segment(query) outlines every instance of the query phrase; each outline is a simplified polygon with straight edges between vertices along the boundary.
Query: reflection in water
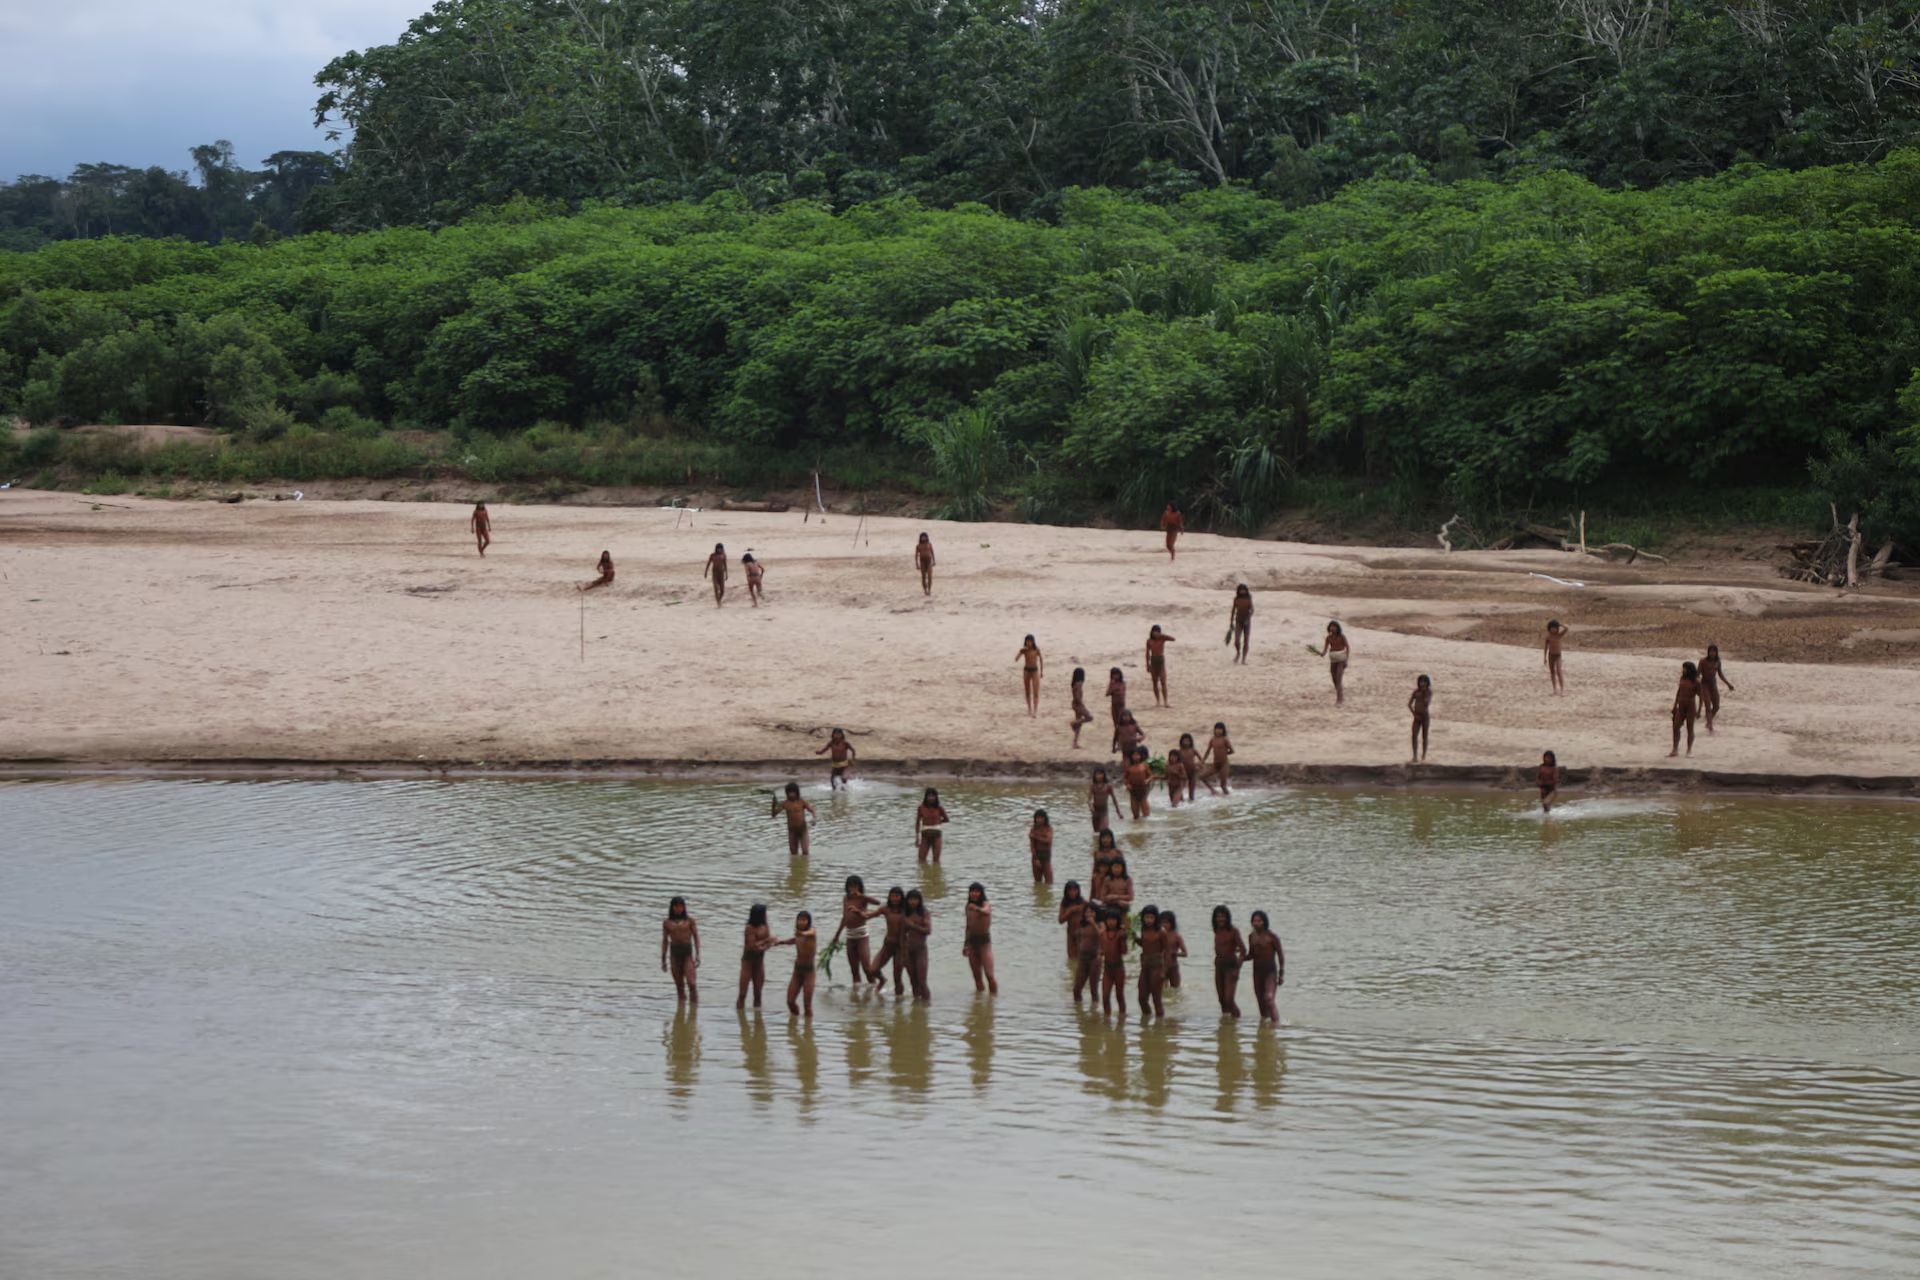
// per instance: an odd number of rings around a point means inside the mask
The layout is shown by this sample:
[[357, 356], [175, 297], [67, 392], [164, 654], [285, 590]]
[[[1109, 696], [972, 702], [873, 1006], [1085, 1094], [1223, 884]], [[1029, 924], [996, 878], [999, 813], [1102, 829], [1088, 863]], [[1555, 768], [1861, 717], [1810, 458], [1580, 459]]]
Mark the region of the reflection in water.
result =
[[1141, 1026], [1136, 1037], [1136, 1048], [1139, 1058], [1143, 1103], [1157, 1111], [1166, 1107], [1172, 1096], [1174, 1057], [1177, 1041], [1170, 1025], [1164, 1021], [1150, 1021]]
[[976, 993], [967, 1011], [963, 1036], [975, 1090], [984, 1090], [990, 1082], [994, 1047], [994, 998]]
[[743, 1068], [749, 1096], [756, 1102], [764, 1105], [772, 1101], [774, 1090], [768, 1059], [768, 1041], [761, 1011], [757, 1007], [750, 1013], [744, 1010], [736, 1010], [737, 1022], [741, 1038]]
[[839, 1032], [843, 1039], [849, 1085], [857, 1090], [867, 1085], [875, 1075], [872, 1032], [874, 1014], [864, 1011], [842, 1023]]
[[1258, 1028], [1252, 1039], [1252, 1065], [1250, 1075], [1255, 1105], [1262, 1108], [1272, 1107], [1279, 1102], [1287, 1066], [1286, 1044], [1281, 1031], [1268, 1025]]
[[701, 1051], [701, 1043], [697, 1015], [697, 1003], [678, 1007], [663, 1036], [670, 1096], [683, 1100], [691, 1094], [697, 1082]]
[[794, 1017], [789, 1023], [787, 1034], [792, 1054], [799, 1091], [800, 1111], [804, 1117], [812, 1111], [819, 1083], [818, 1051], [811, 1022]]
[[1221, 1016], [1215, 1031], [1216, 1071], [1218, 1085], [1214, 1110], [1224, 1113], [1234, 1113], [1237, 1109], [1237, 1100], [1246, 1078], [1246, 1067], [1241, 1044], [1239, 1021]]
[[909, 1001], [897, 1001], [890, 1015], [880, 1022], [888, 1047], [888, 1082], [898, 1094], [924, 1095], [931, 1086], [933, 1071], [932, 1047], [927, 1006]]
[[1117, 1024], [1092, 1009], [1079, 1015], [1081, 1066], [1088, 1090], [1115, 1102], [1124, 1101], [1127, 1095], [1126, 1031], [1124, 1018]]

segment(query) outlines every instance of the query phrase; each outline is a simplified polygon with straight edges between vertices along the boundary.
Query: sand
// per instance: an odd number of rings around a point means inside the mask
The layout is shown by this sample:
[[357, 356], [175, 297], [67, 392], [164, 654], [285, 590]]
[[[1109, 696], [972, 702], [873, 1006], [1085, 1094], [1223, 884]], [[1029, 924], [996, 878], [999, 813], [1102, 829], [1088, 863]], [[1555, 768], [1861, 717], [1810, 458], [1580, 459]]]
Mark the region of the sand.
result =
[[[489, 771], [574, 767], [644, 772], [707, 763], [761, 772], [824, 768], [813, 755], [833, 725], [847, 728], [863, 759], [896, 772], [1028, 774], [1107, 763], [1106, 670], [1121, 665], [1153, 749], [1226, 720], [1245, 770], [1279, 777], [1480, 778], [1521, 786], [1544, 748], [1593, 779], [1708, 780], [1778, 786], [1796, 779], [1876, 778], [1897, 791], [1920, 771], [1920, 611], [1908, 594], [1846, 596], [1782, 581], [1760, 560], [1712, 567], [1586, 565], [1558, 552], [1456, 553], [1303, 545], [1190, 533], [1170, 566], [1157, 533], [1032, 526], [607, 507], [494, 506], [494, 549], [477, 557], [462, 504], [354, 501], [220, 504], [13, 490], [0, 494], [0, 632], [9, 677], [0, 704], [0, 756], [13, 772], [141, 764], [211, 769], [337, 762]], [[1734, 682], [1716, 736], [1702, 734], [1686, 773], [1668, 775], [1668, 714], [1679, 661], [1717, 638]], [[1406, 697], [1420, 672], [1435, 683], [1432, 768], [1408, 772]], [[1305, 652], [1332, 616], [1346, 621], [1353, 648], [1347, 706], [1335, 708], [1324, 663]], [[1222, 640], [1234, 583], [1249, 582], [1257, 599], [1252, 663], [1237, 667]], [[1550, 698], [1536, 638], [1550, 614], [1570, 623], [1567, 698]], [[1142, 656], [1151, 623], [1169, 631], [1172, 710], [1153, 709]], [[1042, 716], [1025, 715], [1015, 654], [1032, 631], [1047, 659]], [[1076, 664], [1089, 672], [1087, 750], [1069, 749], [1067, 686]], [[724, 541], [735, 569], [726, 607], [716, 609], [700, 570], [715, 541]], [[919, 530], [930, 530], [939, 556], [934, 595], [923, 599], [910, 558]], [[749, 549], [768, 566], [766, 607], [749, 608], [737, 557]], [[603, 547], [619, 567], [611, 590], [578, 594]]]

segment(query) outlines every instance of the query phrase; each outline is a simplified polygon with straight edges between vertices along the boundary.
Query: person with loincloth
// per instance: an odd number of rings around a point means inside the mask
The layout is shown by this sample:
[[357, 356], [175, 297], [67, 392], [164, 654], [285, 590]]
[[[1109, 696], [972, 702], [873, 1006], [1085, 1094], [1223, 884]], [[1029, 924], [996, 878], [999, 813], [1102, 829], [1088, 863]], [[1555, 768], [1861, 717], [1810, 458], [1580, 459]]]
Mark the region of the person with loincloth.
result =
[[1145, 732], [1131, 711], [1121, 711], [1120, 722], [1116, 728], [1114, 749], [1121, 757], [1120, 763], [1123, 770], [1130, 761], [1134, 750], [1144, 744]]
[[1035, 884], [1052, 884], [1054, 879], [1052, 866], [1053, 832], [1046, 809], [1036, 809], [1029, 831], [1030, 860]]
[[1125, 999], [1125, 957], [1131, 937], [1124, 929], [1124, 912], [1115, 908], [1107, 908], [1102, 913], [1102, 923], [1099, 939], [1100, 958], [1102, 967], [1101, 984], [1101, 1001], [1103, 1014], [1111, 1012], [1110, 1000], [1117, 998], [1121, 1018], [1127, 1015]]
[[927, 788], [916, 813], [915, 826], [917, 860], [922, 863], [939, 864], [942, 850], [942, 833], [939, 827], [951, 820], [942, 806], [936, 788]]
[[[1195, 741], [1192, 733], [1184, 733], [1180, 736], [1177, 753], [1182, 763], [1185, 782], [1186, 798], [1190, 804], [1194, 801], [1196, 793], [1196, 783], [1200, 780], [1201, 766], [1201, 756], [1195, 745]], [[1175, 753], [1169, 753], [1169, 765]], [[1212, 784], [1208, 782], [1210, 793], [1213, 791]]]
[[1127, 710], [1126, 681], [1121, 667], [1111, 667], [1109, 682], [1106, 692], [1110, 702], [1110, 713], [1115, 732], [1111, 750], [1117, 752], [1119, 748], [1118, 732], [1123, 716]]
[[716, 543], [715, 549], [706, 560], [703, 577], [711, 579], [717, 608], [722, 605], [728, 573], [728, 562], [723, 544]]
[[919, 535], [914, 558], [923, 588], [923, 594], [930, 597], [935, 561], [935, 553], [928, 534], [923, 532]]
[[762, 904], [754, 904], [750, 909], [744, 933], [739, 993], [735, 1008], [744, 1008], [750, 988], [755, 1009], [760, 1008], [765, 981], [764, 963], [767, 952], [773, 944], [772, 932], [767, 923], [767, 908]]
[[1233, 926], [1230, 909], [1223, 904], [1213, 909], [1212, 922], [1215, 951], [1214, 962], [1216, 991], [1222, 1012], [1235, 1020], [1241, 1016], [1237, 1001], [1237, 988], [1241, 966], [1247, 954], [1245, 943], [1238, 929]]
[[798, 782], [788, 782], [785, 787], [785, 797], [774, 797], [770, 814], [774, 817], [786, 816], [790, 856], [810, 856], [809, 819], [816, 814], [811, 804], [802, 798]]
[[1165, 544], [1171, 562], [1175, 557], [1175, 545], [1178, 538], [1184, 530], [1184, 518], [1177, 503], [1169, 502], [1160, 520], [1160, 527], [1165, 533]]
[[1237, 585], [1230, 611], [1229, 629], [1226, 638], [1234, 647], [1234, 662], [1245, 664], [1250, 647], [1250, 635], [1253, 604], [1249, 588], [1245, 583]]
[[1556, 619], [1548, 622], [1543, 647], [1544, 660], [1549, 672], [1552, 696], [1564, 696], [1565, 688], [1563, 669], [1563, 643], [1570, 630]]
[[930, 991], [928, 985], [928, 962], [931, 926], [921, 890], [916, 887], [907, 891], [902, 916], [902, 949], [904, 962], [916, 1001], [930, 1002]]
[[1431, 680], [1428, 675], [1423, 674], [1417, 677], [1416, 687], [1409, 698], [1408, 707], [1412, 716], [1411, 739], [1412, 762], [1419, 762], [1425, 758], [1429, 733], [1432, 692]]
[[1065, 927], [1066, 953], [1068, 961], [1072, 963], [1077, 951], [1077, 941], [1076, 932], [1090, 906], [1083, 895], [1078, 880], [1070, 880], [1065, 884], [1056, 920]]
[[804, 1017], [810, 1020], [812, 1015], [812, 999], [816, 984], [817, 932], [814, 928], [810, 912], [803, 910], [797, 913], [794, 936], [775, 942], [776, 946], [790, 945], [795, 947], [795, 961], [787, 993], [787, 1006], [791, 1015], [801, 1015], [800, 998], [804, 995], [805, 1006]]
[[1164, 779], [1167, 789], [1170, 808], [1178, 808], [1188, 783], [1185, 763], [1178, 749], [1167, 752], [1164, 769]]
[[1267, 913], [1256, 909], [1250, 917], [1251, 932], [1247, 940], [1247, 951], [1252, 967], [1253, 984], [1261, 1018], [1278, 1026], [1280, 1021], [1277, 1010], [1277, 988], [1284, 983], [1284, 953], [1279, 936], [1271, 930]]
[[1133, 746], [1130, 751], [1129, 761], [1123, 773], [1123, 778], [1129, 797], [1131, 819], [1138, 820], [1150, 815], [1150, 796], [1152, 781], [1152, 772], [1146, 748], [1142, 746]]
[[1234, 751], [1229, 739], [1227, 728], [1223, 722], [1216, 722], [1209, 744], [1202, 758], [1212, 762], [1210, 771], [1203, 778], [1212, 793], [1214, 779], [1218, 778], [1220, 794], [1230, 794], [1229, 780], [1230, 758]]
[[1164, 1018], [1163, 994], [1166, 980], [1168, 936], [1160, 927], [1160, 915], [1157, 906], [1147, 905], [1139, 913], [1139, 933], [1136, 945], [1140, 953], [1140, 969], [1138, 981], [1137, 1000], [1144, 1019], [1150, 1014], [1156, 1018]]
[[479, 553], [483, 558], [491, 540], [490, 532], [491, 526], [490, 516], [485, 502], [477, 502], [470, 518], [470, 527], [476, 538]]
[[836, 727], [831, 732], [829, 742], [815, 752], [815, 754], [830, 754], [830, 790], [844, 789], [847, 785], [849, 765], [857, 756], [857, 752], [848, 739], [844, 729]]
[[963, 954], [968, 960], [977, 990], [997, 994], [998, 989], [994, 969], [991, 932], [991, 908], [984, 886], [977, 881], [969, 886], [965, 911]]
[[697, 1003], [696, 972], [699, 966], [699, 936], [696, 923], [689, 913], [684, 897], [674, 896], [670, 901], [668, 917], [663, 921], [661, 961], [663, 971], [670, 972], [676, 987], [677, 999]]
[[1160, 927], [1168, 936], [1166, 986], [1177, 991], [1181, 985], [1180, 959], [1188, 954], [1183, 937], [1179, 931], [1175, 912], [1168, 910], [1160, 914]]
[[1350, 655], [1350, 645], [1339, 622], [1330, 620], [1327, 627], [1326, 643], [1323, 649], [1308, 645], [1309, 651], [1328, 660], [1331, 679], [1336, 692], [1336, 705], [1344, 705], [1344, 675]]
[[882, 949], [867, 972], [867, 977], [877, 989], [885, 986], [885, 970], [890, 961], [895, 995], [900, 996], [904, 991], [902, 979], [904, 960], [902, 949], [902, 924], [905, 898], [904, 891], [897, 885], [889, 890], [878, 914], [884, 919], [885, 931]]
[[1085, 668], [1075, 667], [1070, 686], [1071, 711], [1070, 728], [1073, 734], [1072, 749], [1081, 749], [1080, 733], [1083, 726], [1092, 722], [1094, 718], [1086, 706], [1084, 697], [1086, 678]]
[[1723, 680], [1728, 690], [1733, 690], [1734, 686], [1727, 677], [1717, 644], [1709, 644], [1705, 656], [1698, 665], [1706, 731], [1711, 735], [1714, 731], [1714, 723], [1721, 704], [1720, 685]]
[[1044, 667], [1044, 659], [1033, 635], [1029, 633], [1025, 638], [1022, 648], [1016, 656], [1016, 662], [1023, 666], [1023, 690], [1027, 709], [1030, 717], [1037, 717], [1040, 695], [1040, 683]]
[[1103, 907], [1117, 910], [1123, 913], [1129, 909], [1136, 893], [1124, 856], [1115, 849], [1100, 888], [1099, 904]]
[[1543, 753], [1542, 762], [1536, 772], [1536, 781], [1543, 813], [1550, 812], [1551, 804], [1557, 796], [1560, 779], [1560, 773], [1555, 752], [1550, 750]]
[[603, 550], [596, 567], [599, 575], [596, 579], [581, 587], [582, 591], [589, 592], [612, 584], [615, 578], [615, 569], [609, 551]]
[[1105, 768], [1096, 768], [1093, 772], [1088, 795], [1088, 803], [1093, 829], [1097, 834], [1109, 826], [1109, 809], [1116, 799], [1115, 791], [1110, 782]]
[[1170, 707], [1166, 669], [1165, 645], [1175, 641], [1175, 637], [1164, 634], [1160, 625], [1154, 624], [1151, 629], [1145, 645], [1146, 666], [1149, 673], [1156, 707]]
[[872, 965], [869, 921], [883, 913], [880, 901], [865, 894], [863, 878], [857, 875], [850, 875], [845, 879], [841, 921], [829, 945], [839, 942], [844, 934], [846, 941], [845, 947], [855, 983], [868, 980]]
[[1071, 934], [1077, 960], [1074, 985], [1074, 998], [1077, 1006], [1084, 992], [1097, 995], [1101, 987], [1101, 941], [1103, 930], [1099, 913], [1090, 906], [1085, 906], [1075, 919]]
[[1696, 664], [1684, 661], [1671, 712], [1673, 743], [1669, 758], [1679, 755], [1681, 735], [1684, 728], [1687, 747], [1687, 756], [1691, 755], [1701, 695], [1700, 681]]

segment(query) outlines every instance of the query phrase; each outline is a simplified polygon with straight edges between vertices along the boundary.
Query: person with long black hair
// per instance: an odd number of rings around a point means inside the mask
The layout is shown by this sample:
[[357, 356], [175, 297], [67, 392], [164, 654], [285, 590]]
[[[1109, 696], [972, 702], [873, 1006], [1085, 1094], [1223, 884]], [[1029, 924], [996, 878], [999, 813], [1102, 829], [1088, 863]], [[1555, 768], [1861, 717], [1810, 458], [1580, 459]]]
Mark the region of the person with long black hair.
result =
[[764, 964], [767, 952], [773, 944], [772, 933], [767, 921], [767, 908], [762, 904], [754, 904], [750, 909], [744, 932], [739, 992], [736, 1008], [744, 1008], [750, 987], [755, 1009], [761, 1007], [765, 981]]
[[928, 983], [928, 969], [931, 923], [921, 890], [915, 887], [908, 890], [904, 899], [902, 917], [902, 952], [905, 968], [916, 1001], [931, 1001]]
[[1222, 1012], [1237, 1020], [1241, 1015], [1237, 1000], [1237, 988], [1241, 966], [1246, 956], [1246, 947], [1240, 931], [1233, 925], [1230, 908], [1219, 904], [1212, 911], [1212, 927], [1214, 935], [1214, 962], [1216, 991]]
[[968, 960], [977, 990], [997, 994], [998, 989], [994, 969], [991, 930], [991, 908], [984, 886], [978, 881], [969, 886], [965, 911], [963, 953]]

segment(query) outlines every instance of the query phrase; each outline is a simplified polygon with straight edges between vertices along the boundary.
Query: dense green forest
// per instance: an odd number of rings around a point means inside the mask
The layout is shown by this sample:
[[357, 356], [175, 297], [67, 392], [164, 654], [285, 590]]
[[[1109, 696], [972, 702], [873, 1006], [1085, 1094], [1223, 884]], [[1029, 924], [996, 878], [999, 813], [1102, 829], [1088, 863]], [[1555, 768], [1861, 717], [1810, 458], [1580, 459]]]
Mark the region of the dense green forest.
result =
[[284, 152], [274, 181], [196, 149], [205, 215], [185, 239], [140, 239], [138, 175], [119, 173], [119, 224], [78, 222], [32, 253], [0, 254], [0, 407], [47, 429], [0, 440], [0, 469], [40, 472], [81, 448], [47, 425], [76, 420], [212, 422], [238, 441], [216, 461], [171, 452], [138, 465], [287, 476], [394, 472], [435, 456], [482, 480], [652, 482], [689, 472], [766, 477], [816, 458], [870, 476], [880, 457], [928, 458], [953, 513], [974, 516], [1009, 498], [1028, 519], [1143, 518], [1178, 496], [1200, 520], [1249, 529], [1318, 478], [1346, 478], [1408, 512], [1438, 501], [1487, 512], [1610, 492], [1667, 493], [1785, 484], [1861, 507], [1871, 532], [1920, 546], [1920, 333], [1920, 22], [1913, 5], [1628, 0], [999, 4], [789, 0], [444, 0], [392, 45], [342, 56], [319, 74], [318, 118], [351, 131], [338, 156]]

